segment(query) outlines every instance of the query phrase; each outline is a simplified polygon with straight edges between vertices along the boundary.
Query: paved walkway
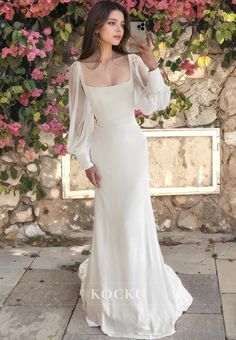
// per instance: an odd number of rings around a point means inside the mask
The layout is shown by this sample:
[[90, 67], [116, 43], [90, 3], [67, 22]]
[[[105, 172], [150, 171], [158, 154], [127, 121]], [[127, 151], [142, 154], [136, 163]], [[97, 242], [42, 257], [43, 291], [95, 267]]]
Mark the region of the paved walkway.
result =
[[[0, 249], [0, 340], [102, 340], [117, 339], [124, 340], [124, 338], [111, 338], [103, 334], [99, 328], [87, 328], [79, 294], [79, 279], [77, 273], [79, 263], [88, 257], [89, 243], [83, 246], [65, 247], [24, 247]], [[187, 312], [176, 321], [176, 334], [162, 339], [171, 340], [236, 340], [236, 240], [234, 234], [204, 234], [193, 232], [164, 233], [159, 232], [158, 236], [165, 262], [170, 265], [177, 272], [183, 283], [193, 296], [194, 302]], [[170, 236], [176, 245], [168, 246]], [[224, 237], [223, 242], [219, 241]]]

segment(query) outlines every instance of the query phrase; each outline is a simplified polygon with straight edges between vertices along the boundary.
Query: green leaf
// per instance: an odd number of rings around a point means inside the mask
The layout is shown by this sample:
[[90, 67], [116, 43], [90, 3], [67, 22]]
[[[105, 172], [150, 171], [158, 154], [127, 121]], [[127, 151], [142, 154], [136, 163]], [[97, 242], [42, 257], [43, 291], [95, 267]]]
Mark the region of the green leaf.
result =
[[39, 182], [36, 187], [36, 198], [38, 201], [45, 197], [46, 195], [45, 191], [43, 190], [41, 185], [40, 184]]
[[26, 73], [26, 71], [24, 67], [18, 67], [18, 68], [14, 70], [16, 74], [22, 75]]
[[22, 93], [24, 92], [23, 87], [19, 85], [15, 85], [17, 86], [12, 86], [12, 89], [13, 93], [17, 94]]
[[36, 87], [34, 81], [32, 80], [27, 80], [29, 79], [25, 80], [24, 81], [23, 83], [25, 87], [29, 92], [33, 92], [34, 91]]
[[138, 16], [141, 20], [145, 20], [145, 17], [140, 9], [139, 11], [138, 9], [137, 14]]
[[84, 18], [85, 14], [86, 14], [84, 8], [83, 10], [82, 6], [77, 6], [75, 11], [76, 11], [76, 15], [79, 17]]
[[23, 24], [20, 22], [16, 22], [18, 21], [14, 22], [13, 27], [14, 25], [14, 29], [15, 28], [18, 30], [23, 27]]
[[17, 178], [18, 173], [16, 169], [17, 168], [11, 167], [10, 169], [10, 173], [12, 178], [15, 179]]
[[216, 31], [216, 39], [219, 44], [222, 44], [224, 41], [224, 36], [222, 32], [220, 31]]
[[171, 26], [172, 32], [172, 37], [176, 38], [180, 36], [182, 29], [182, 28], [179, 22], [174, 22], [174, 24], [173, 22]]
[[58, 20], [55, 20], [53, 26], [55, 31], [59, 32], [60, 30], [60, 28]]
[[66, 31], [60, 30], [60, 38], [61, 36], [62, 40], [67, 41], [68, 39], [70, 34]]
[[21, 37], [22, 37], [22, 33], [20, 31], [16, 30], [14, 30], [12, 34], [12, 41], [14, 42], [18, 42]]
[[212, 38], [212, 29], [213, 28], [209, 27], [206, 32], [207, 33], [205, 33], [207, 38], [210, 39]]
[[37, 186], [38, 182], [36, 178], [29, 177], [25, 175], [21, 175], [23, 176], [20, 179], [20, 183], [22, 184], [20, 189], [21, 193], [26, 193], [24, 192], [32, 191], [34, 188], [36, 184]]
[[229, 31], [225, 31], [224, 36], [225, 40], [227, 40], [231, 41], [232, 39], [232, 33]]
[[56, 143], [63, 144], [64, 142], [64, 137], [62, 136], [57, 136], [54, 138], [54, 142]]
[[173, 73], [175, 71], [178, 70], [178, 65], [174, 62], [173, 62], [170, 68]]
[[4, 181], [8, 180], [9, 177], [6, 171], [0, 171], [0, 179]]
[[26, 122], [27, 120], [31, 120], [31, 118], [34, 113], [34, 111], [31, 106], [24, 108], [22, 107], [18, 112], [19, 118], [22, 122]]
[[165, 66], [170, 67], [172, 65], [172, 61], [171, 60], [167, 60], [165, 64]]
[[39, 28], [38, 20], [32, 27], [32, 31], [37, 31]]
[[41, 130], [42, 129], [37, 128], [39, 127], [34, 127], [31, 132], [32, 135], [34, 136], [38, 136]]
[[6, 97], [1, 97], [0, 99], [0, 103], [3, 104], [8, 104], [9, 103], [9, 99]]
[[25, 37], [24, 39], [22, 36], [18, 38], [20, 39], [18, 40], [19, 44], [26, 46], [27, 44], [26, 39], [25, 41]]
[[9, 34], [13, 31], [11, 27], [8, 26], [4, 28], [3, 34], [2, 38], [5, 40]]
[[175, 60], [176, 64], [178, 65], [183, 61], [181, 60], [183, 59], [179, 58]]
[[130, 12], [130, 14], [133, 14], [135, 16], [139, 15], [138, 14], [136, 9], [134, 7]]
[[42, 143], [40, 141], [36, 140], [33, 144], [34, 150], [37, 152], [39, 152], [41, 148]]
[[65, 30], [70, 33], [72, 32], [72, 25], [70, 23], [66, 23], [65, 26]]

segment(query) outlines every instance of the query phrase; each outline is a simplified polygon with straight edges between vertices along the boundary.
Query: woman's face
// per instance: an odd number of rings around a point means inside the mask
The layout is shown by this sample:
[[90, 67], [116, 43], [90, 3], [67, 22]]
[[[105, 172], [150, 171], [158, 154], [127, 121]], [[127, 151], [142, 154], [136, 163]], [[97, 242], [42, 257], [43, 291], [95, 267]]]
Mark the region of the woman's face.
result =
[[119, 45], [120, 41], [121, 41], [124, 34], [124, 24], [125, 26], [124, 16], [122, 12], [118, 10], [112, 10], [110, 13], [108, 18], [101, 28], [99, 30], [99, 36], [101, 41], [112, 45]]

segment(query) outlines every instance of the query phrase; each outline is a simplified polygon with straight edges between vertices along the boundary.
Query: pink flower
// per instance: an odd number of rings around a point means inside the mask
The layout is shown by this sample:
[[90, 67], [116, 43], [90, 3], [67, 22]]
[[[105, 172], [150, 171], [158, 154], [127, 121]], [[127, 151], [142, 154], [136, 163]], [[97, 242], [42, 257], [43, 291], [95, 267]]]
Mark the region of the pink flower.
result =
[[43, 30], [43, 34], [47, 36], [51, 34], [52, 30], [51, 27], [48, 27]]
[[7, 57], [9, 53], [9, 48], [3, 48], [2, 51], [2, 57], [3, 59], [7, 58]]
[[183, 70], [186, 70], [186, 74], [188, 75], [192, 75], [194, 73], [195, 67], [196, 69], [195, 63], [188, 61], [190, 60], [186, 60], [184, 61], [180, 64], [180, 68]]
[[7, 57], [8, 55], [9, 54], [13, 56], [14, 57], [18, 56], [17, 55], [17, 50], [13, 48], [8, 48], [6, 47], [2, 49], [2, 57], [3, 59]]
[[36, 54], [41, 58], [45, 58], [46, 57], [46, 53], [42, 50], [40, 49], [36, 49]]
[[44, 47], [47, 52], [51, 52], [53, 49], [54, 43], [53, 39], [47, 38], [44, 44]]
[[21, 127], [22, 126], [21, 123], [15, 122], [13, 123], [11, 123], [7, 124], [7, 128], [10, 133], [14, 136], [16, 136], [14, 137], [20, 136], [20, 132], [19, 130]]
[[141, 10], [142, 10], [145, 4], [146, 0], [140, 0], [139, 2], [138, 9]]
[[32, 72], [31, 74], [32, 78], [36, 80], [40, 80], [44, 79], [44, 76], [42, 71], [41, 71], [37, 68], [35, 68]]
[[164, 10], [168, 9], [169, 5], [166, 0], [162, 0], [164, 1], [158, 1], [156, 5], [155, 6], [156, 9], [159, 10]]
[[30, 149], [26, 151], [25, 150], [24, 157], [29, 160], [33, 160], [38, 159], [39, 155], [35, 153], [36, 152], [32, 149]]
[[[23, 8], [25, 17], [29, 18], [33, 17], [37, 18], [40, 17], [44, 17], [48, 15], [58, 4], [58, 0], [40, 0], [36, 1], [30, 0], [19, 0], [17, 1]], [[32, 6], [24, 6], [26, 5], [25, 3], [26, 1]]]
[[40, 33], [36, 31], [32, 31], [31, 34], [32, 38], [39, 39], [41, 37]]
[[28, 52], [27, 57], [28, 61], [32, 61], [37, 57], [35, 56], [39, 56], [41, 58], [45, 58], [46, 56], [45, 52], [44, 51], [39, 49], [35, 47], [33, 47], [29, 50], [29, 54]]
[[172, 24], [170, 22], [166, 22], [162, 24], [162, 28], [164, 32], [169, 32], [171, 28], [170, 24]]
[[65, 80], [65, 75], [61, 74], [63, 73], [58, 73], [54, 79], [52, 79], [51, 83], [55, 85], [62, 85], [62, 84]]
[[44, 111], [44, 113], [46, 116], [50, 114], [57, 114], [59, 110], [58, 107], [57, 103], [54, 101], [52, 101], [51, 104], [50, 103]]
[[172, 21], [176, 18], [178, 17], [185, 16], [184, 9], [184, 4], [179, 2], [175, 2], [171, 4], [171, 5], [168, 9], [168, 19]]
[[30, 34], [27, 30], [23, 29], [21, 29], [21, 31], [22, 35], [26, 38], [28, 38], [29, 34]]
[[25, 142], [23, 139], [20, 139], [18, 142], [18, 144], [19, 148], [23, 149], [24, 148], [26, 143]]
[[62, 144], [55, 144], [54, 147], [55, 152], [60, 155], [66, 155], [67, 153], [67, 149], [66, 145]]
[[29, 102], [30, 93], [26, 92], [22, 94], [21, 94], [19, 98], [19, 100], [20, 104], [24, 106], [28, 106]]
[[36, 88], [31, 94], [32, 97], [39, 97], [43, 92], [43, 90], [38, 88]]
[[1, 6], [0, 11], [0, 15], [5, 14], [5, 19], [10, 20], [12, 20], [14, 16], [15, 12], [13, 8], [13, 4], [9, 2], [5, 2], [4, 4], [1, 0], [0, 4]]
[[19, 56], [25, 56], [27, 52], [27, 50], [26, 46], [22, 45], [19, 45], [17, 52]]
[[46, 123], [44, 123], [38, 126], [45, 132], [50, 132], [50, 126]]
[[77, 48], [73, 47], [70, 49], [70, 54], [73, 56], [78, 56], [79, 52]]
[[40, 33], [36, 31], [31, 31], [33, 32], [28, 32], [27, 37], [27, 42], [33, 45], [37, 44], [39, 42], [39, 38], [41, 37]]
[[27, 56], [28, 61], [34, 61], [36, 57], [36, 53], [33, 51], [32, 51], [28, 53]]
[[148, 117], [148, 115], [146, 115], [139, 109], [135, 109], [135, 117]]
[[61, 2], [62, 4], [71, 2], [71, 0], [60, 0], [60, 4]]
[[160, 23], [155, 23], [153, 27], [153, 31], [156, 32], [160, 29], [161, 25]]
[[129, 9], [134, 8], [136, 6], [137, 2], [136, 0], [127, 0], [126, 3], [126, 8]]
[[52, 132], [57, 136], [59, 136], [63, 134], [63, 132], [66, 132], [66, 130], [64, 126], [63, 126], [61, 122], [60, 122], [55, 118], [49, 122], [51, 132]]

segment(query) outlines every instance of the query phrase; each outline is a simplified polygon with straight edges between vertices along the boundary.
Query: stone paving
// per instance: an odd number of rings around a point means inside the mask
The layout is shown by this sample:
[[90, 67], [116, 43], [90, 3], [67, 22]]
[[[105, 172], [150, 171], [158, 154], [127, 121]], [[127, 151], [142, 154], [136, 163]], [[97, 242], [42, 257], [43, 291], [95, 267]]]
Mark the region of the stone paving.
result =
[[[15, 248], [6, 247], [0, 250], [0, 340], [103, 340], [107, 339], [124, 340], [126, 338], [112, 338], [104, 335], [99, 327], [92, 328], [87, 327], [79, 293], [80, 283], [77, 273], [78, 263], [86, 259], [87, 255], [82, 254], [83, 250], [90, 249], [90, 243], [83, 246], [65, 247], [31, 247], [27, 246]], [[161, 339], [172, 340], [236, 340], [236, 249], [235, 234], [203, 234], [195, 232], [187, 232], [167, 233], [159, 232], [158, 235], [164, 260], [174, 269], [181, 279], [184, 285], [192, 295], [194, 300], [192, 306], [176, 322], [176, 334]], [[170, 236], [182, 244], [168, 246], [163, 244], [163, 240]], [[73, 265], [77, 265], [76, 271], [71, 270]], [[222, 236], [226, 242], [220, 242]]]

